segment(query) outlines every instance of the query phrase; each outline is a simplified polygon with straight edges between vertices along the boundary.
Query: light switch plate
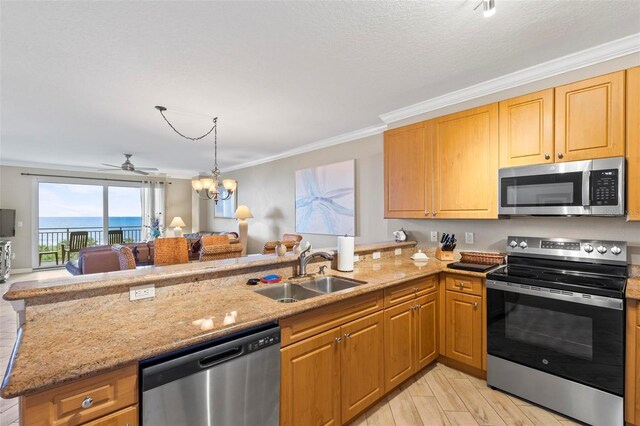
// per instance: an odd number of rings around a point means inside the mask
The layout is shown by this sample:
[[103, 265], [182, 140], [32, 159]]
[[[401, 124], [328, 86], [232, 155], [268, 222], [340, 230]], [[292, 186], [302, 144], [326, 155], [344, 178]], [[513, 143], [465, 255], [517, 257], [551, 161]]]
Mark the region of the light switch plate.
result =
[[17, 227], [23, 227], [23, 222], [21, 221], [17, 221]]
[[354, 262], [358, 262], [360, 260], [359, 255], [354, 255]]
[[431, 240], [431, 242], [437, 242], [438, 240], [438, 232], [436, 231], [431, 231], [431, 236], [430, 234]]
[[130, 288], [130, 301], [156, 297], [155, 296], [155, 284], [146, 284], [148, 285], [143, 285]]
[[474, 233], [472, 232], [465, 232], [465, 243], [468, 244], [474, 244]]
[[395, 255], [401, 255], [402, 253], [402, 249], [400, 248], [396, 248], [394, 251]]
[[381, 257], [381, 253], [379, 252], [373, 252], [372, 257], [374, 259], [380, 259]]

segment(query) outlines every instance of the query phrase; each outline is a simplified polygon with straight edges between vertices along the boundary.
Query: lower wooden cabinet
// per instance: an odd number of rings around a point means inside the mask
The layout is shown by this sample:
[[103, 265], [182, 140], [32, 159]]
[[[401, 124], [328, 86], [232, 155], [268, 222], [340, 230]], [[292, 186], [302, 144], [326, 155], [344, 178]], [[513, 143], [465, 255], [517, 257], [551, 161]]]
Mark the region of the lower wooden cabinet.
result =
[[124, 426], [127, 422], [120, 421], [118, 415], [122, 415], [126, 419], [135, 418], [135, 422], [129, 422], [131, 426], [137, 425], [137, 416], [131, 413], [138, 401], [138, 368], [137, 364], [125, 367], [96, 376], [83, 379], [30, 395], [21, 398], [21, 417], [23, 426], [61, 426], [86, 424], [103, 426], [112, 424], [120, 426]]
[[481, 370], [483, 366], [483, 331], [484, 327], [482, 322], [483, 316], [483, 308], [482, 297], [449, 290], [446, 290], [445, 303], [445, 356], [451, 359]]
[[138, 413], [137, 406], [133, 406], [124, 409], [95, 421], [88, 423], [82, 426], [138, 426]]
[[406, 302], [396, 306], [386, 309], [384, 314], [385, 338], [384, 346], [385, 362], [385, 391], [389, 391], [410, 377], [417, 371], [434, 361], [438, 355], [438, 315], [437, 292], [435, 292]]
[[343, 423], [351, 419], [377, 400], [384, 394], [384, 367], [382, 346], [384, 342], [383, 323], [383, 313], [379, 312], [357, 320], [353, 321], [341, 327], [342, 339], [341, 352], [341, 419]]
[[281, 425], [339, 425], [349, 420], [384, 394], [383, 334], [383, 316], [381, 311], [335, 328], [282, 349], [281, 418]]

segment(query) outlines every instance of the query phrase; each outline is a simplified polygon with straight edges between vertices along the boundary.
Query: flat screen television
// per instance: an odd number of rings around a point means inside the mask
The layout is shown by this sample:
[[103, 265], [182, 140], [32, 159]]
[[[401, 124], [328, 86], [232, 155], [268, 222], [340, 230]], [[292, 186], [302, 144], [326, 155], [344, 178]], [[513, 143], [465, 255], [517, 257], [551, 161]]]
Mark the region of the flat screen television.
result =
[[15, 236], [15, 225], [16, 209], [0, 209], [0, 238], [13, 237]]

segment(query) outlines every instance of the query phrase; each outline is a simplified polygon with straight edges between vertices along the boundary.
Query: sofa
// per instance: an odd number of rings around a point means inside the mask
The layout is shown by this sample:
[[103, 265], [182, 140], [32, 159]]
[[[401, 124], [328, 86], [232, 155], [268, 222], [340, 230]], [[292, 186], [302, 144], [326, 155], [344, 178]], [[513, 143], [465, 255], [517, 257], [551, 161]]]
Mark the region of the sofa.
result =
[[[106, 272], [119, 271], [120, 267], [118, 256], [109, 245], [82, 248], [79, 252], [77, 260], [70, 260], [65, 265], [67, 271], [74, 275], [81, 275]], [[153, 264], [153, 254], [154, 242], [141, 242], [139, 243], [128, 243], [123, 245], [129, 247], [133, 254], [137, 266]]]

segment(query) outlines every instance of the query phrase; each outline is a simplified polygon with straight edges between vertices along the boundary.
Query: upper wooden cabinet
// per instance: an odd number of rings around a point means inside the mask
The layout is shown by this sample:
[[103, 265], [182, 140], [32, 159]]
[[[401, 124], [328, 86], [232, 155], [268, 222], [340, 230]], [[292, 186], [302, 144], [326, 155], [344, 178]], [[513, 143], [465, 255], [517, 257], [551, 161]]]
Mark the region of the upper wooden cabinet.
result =
[[533, 164], [553, 163], [555, 155], [554, 148], [554, 116], [553, 112], [554, 102], [554, 89], [549, 89], [499, 102], [499, 134], [500, 168]]
[[424, 122], [384, 132], [384, 154], [385, 218], [425, 218], [425, 212], [430, 211], [430, 184], [428, 185], [430, 171], [428, 166], [431, 155], [425, 135], [425, 123]]
[[636, 67], [631, 69], [627, 70], [627, 76], [626, 87], [627, 91], [626, 102], [626, 114], [627, 126], [626, 130], [627, 162], [627, 198], [628, 220], [640, 220], [640, 67]]
[[625, 154], [624, 134], [625, 130], [624, 103], [625, 95], [625, 70], [601, 76], [555, 88], [555, 131], [556, 161], [572, 161], [621, 156]]
[[434, 150], [433, 165], [434, 184], [433, 201], [433, 216], [437, 218], [497, 218], [498, 150], [498, 104], [495, 103], [429, 120], [428, 124]]

